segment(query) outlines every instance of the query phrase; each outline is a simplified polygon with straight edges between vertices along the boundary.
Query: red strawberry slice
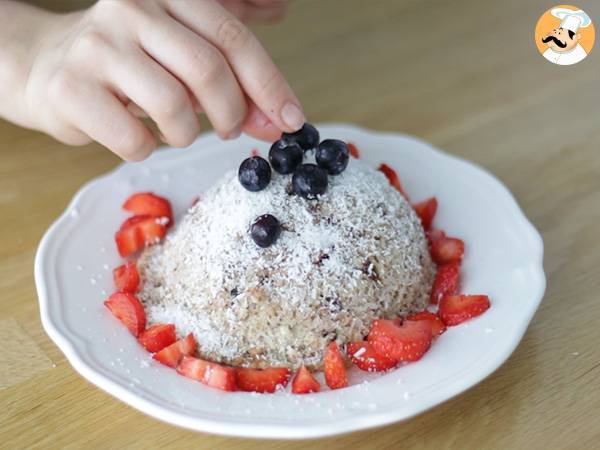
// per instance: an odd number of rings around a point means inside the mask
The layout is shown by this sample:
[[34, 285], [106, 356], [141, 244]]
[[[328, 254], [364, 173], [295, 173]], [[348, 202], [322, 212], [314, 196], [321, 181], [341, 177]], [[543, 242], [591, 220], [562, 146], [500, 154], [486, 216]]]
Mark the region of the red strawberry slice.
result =
[[398, 364], [398, 360], [387, 358], [377, 353], [370, 342], [366, 341], [362, 341], [360, 342], [351, 342], [347, 344], [347, 353], [357, 367], [364, 371], [375, 372], [385, 371], [394, 367]]
[[436, 236], [435, 241], [432, 242], [430, 252], [433, 260], [440, 265], [451, 263], [461, 263], [464, 253], [464, 242], [457, 238], [448, 237], [444, 235], [445, 236]]
[[298, 370], [292, 382], [292, 393], [297, 394], [303, 394], [315, 392], [320, 392], [320, 384], [309, 370], [305, 366], [301, 366]]
[[135, 215], [147, 215], [159, 218], [167, 218], [168, 222], [165, 224], [171, 224], [173, 215], [170, 202], [165, 198], [158, 196], [151, 192], [135, 193], [127, 199], [123, 205], [123, 208], [131, 212]]
[[453, 295], [458, 293], [460, 280], [460, 265], [455, 263], [443, 265], [438, 267], [431, 294], [431, 304], [437, 304], [445, 295]]
[[405, 320], [414, 321], [423, 321], [427, 322], [430, 326], [433, 339], [442, 334], [446, 331], [446, 326], [442, 320], [435, 314], [431, 312], [427, 311], [423, 311], [410, 316]]
[[420, 219], [424, 229], [429, 230], [431, 226], [438, 207], [438, 203], [436, 197], [432, 197], [416, 204], [413, 204], [413, 207]]
[[394, 321], [381, 319], [373, 322], [368, 338], [369, 344], [370, 342], [376, 352], [385, 357], [399, 361], [414, 361], [419, 360], [430, 347], [432, 340], [432, 334], [431, 329], [428, 323], [421, 321], [405, 321], [399, 326]]
[[174, 343], [175, 343], [176, 339], [175, 326], [172, 324], [156, 324], [142, 332], [138, 339], [139, 341], [146, 350], [153, 353], [160, 351]]
[[378, 170], [384, 173], [391, 185], [398, 190], [405, 199], [408, 200], [408, 197], [402, 186], [398, 177], [394, 169], [383, 163], [379, 166]]
[[183, 357], [192, 355], [196, 351], [197, 345], [196, 341], [191, 333], [184, 338], [177, 341], [161, 350], [153, 355], [154, 359], [170, 367], [176, 367]]
[[183, 357], [177, 368], [177, 372], [187, 377], [201, 382], [211, 387], [227, 391], [236, 391], [236, 372], [234, 368], [221, 365], [217, 363], [207, 361], [190, 356], [183, 356]]
[[442, 320], [449, 326], [455, 326], [469, 319], [479, 316], [491, 306], [488, 295], [449, 295], [441, 298], [439, 309], [439, 314]]
[[120, 255], [126, 257], [140, 250], [143, 246], [143, 240], [136, 226], [132, 221], [133, 217], [124, 222], [119, 231], [115, 235], [115, 242]]
[[444, 231], [442, 230], [436, 229], [432, 229], [430, 230], [426, 230], [426, 236], [429, 243], [430, 248], [431, 247], [437, 242], [441, 239], [445, 238], [446, 236]]
[[146, 245], [151, 245], [156, 243], [163, 239], [166, 234], [166, 227], [162, 222], [162, 218], [153, 217], [148, 215], [135, 216], [128, 219], [123, 223], [115, 235], [115, 239], [120, 255], [124, 257], [128, 256], [140, 250]]
[[358, 159], [360, 158], [360, 153], [358, 149], [354, 143], [348, 142], [347, 145], [350, 155], [355, 158]]
[[290, 370], [286, 368], [273, 368], [261, 369], [239, 368], [236, 370], [237, 376], [237, 384], [239, 389], [243, 391], [265, 393], [274, 393], [278, 386], [286, 387], [290, 374]]
[[348, 386], [348, 380], [346, 370], [344, 357], [342, 355], [336, 342], [331, 342], [326, 348], [324, 356], [324, 372], [327, 385], [332, 389], [336, 389], [343, 388]]
[[136, 265], [136, 262], [130, 261], [125, 264], [118, 267], [113, 270], [113, 276], [115, 285], [118, 291], [134, 293], [137, 291], [139, 284], [140, 280]]
[[103, 303], [108, 307], [112, 314], [124, 324], [134, 336], [138, 337], [145, 327], [146, 323], [146, 316], [143, 306], [137, 297], [130, 293], [124, 292], [115, 292]]

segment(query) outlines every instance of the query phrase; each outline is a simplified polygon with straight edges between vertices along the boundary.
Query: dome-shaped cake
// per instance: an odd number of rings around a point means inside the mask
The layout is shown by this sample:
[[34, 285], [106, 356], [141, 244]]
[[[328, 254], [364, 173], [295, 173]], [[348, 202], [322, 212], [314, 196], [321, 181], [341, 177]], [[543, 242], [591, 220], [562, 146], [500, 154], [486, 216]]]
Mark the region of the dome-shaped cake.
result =
[[[249, 192], [241, 186], [235, 173], [230, 173], [202, 196], [163, 243], [146, 249], [138, 264], [143, 283], [139, 296], [144, 304], [150, 323], [174, 323], [180, 335], [192, 332], [197, 340], [201, 357], [237, 366], [262, 368], [276, 366], [320, 368], [324, 347], [334, 339], [341, 345], [364, 338], [372, 321], [377, 318], [391, 318], [422, 310], [427, 306], [435, 272], [422, 226], [411, 206], [388, 182], [384, 175], [352, 157], [347, 169], [339, 175], [330, 177], [326, 193], [316, 200], [307, 200], [291, 193], [291, 176], [273, 172], [270, 184], [260, 192]], [[262, 214], [272, 214], [282, 225], [282, 232], [277, 241], [268, 248], [260, 248], [249, 235], [249, 227]]]

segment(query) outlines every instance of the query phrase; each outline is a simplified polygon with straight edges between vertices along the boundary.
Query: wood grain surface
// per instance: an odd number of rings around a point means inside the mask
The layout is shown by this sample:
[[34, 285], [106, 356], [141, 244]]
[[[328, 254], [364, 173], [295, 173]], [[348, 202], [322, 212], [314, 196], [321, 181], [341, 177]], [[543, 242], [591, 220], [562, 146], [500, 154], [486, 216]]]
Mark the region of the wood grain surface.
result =
[[[464, 1], [428, 0], [384, 1], [294, 0], [284, 23], [255, 29], [297, 92], [311, 121], [345, 121], [376, 129], [408, 132], [480, 165], [497, 175], [512, 191], [525, 212], [543, 235], [548, 286], [545, 299], [518, 349], [498, 371], [471, 390], [407, 422], [334, 438], [301, 442], [244, 440], [199, 434], [170, 426], [141, 414], [88, 383], [74, 371], [41, 327], [33, 275], [34, 252], [42, 235], [83, 183], [117, 165], [120, 160], [96, 144], [73, 149], [42, 135], [0, 121], [0, 322], [3, 351], [0, 360], [0, 449], [94, 448], [297, 449], [389, 449], [395, 448], [476, 449], [600, 449], [600, 186], [600, 47], [576, 67], [559, 67], [546, 62], [537, 52], [533, 39], [536, 20], [551, 4], [543, 0]], [[600, 1], [581, 1], [577, 3], [600, 25]], [[61, 9], [71, 7], [78, 2], [46, 0], [45, 4]]]

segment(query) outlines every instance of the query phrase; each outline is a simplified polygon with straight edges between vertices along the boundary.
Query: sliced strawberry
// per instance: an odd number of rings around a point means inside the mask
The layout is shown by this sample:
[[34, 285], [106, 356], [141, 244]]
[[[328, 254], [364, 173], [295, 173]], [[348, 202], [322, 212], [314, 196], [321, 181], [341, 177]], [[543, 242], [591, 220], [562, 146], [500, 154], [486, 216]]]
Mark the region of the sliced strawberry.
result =
[[253, 148], [250, 153], [252, 158], [253, 157], [260, 156], [260, 153], [258, 149], [257, 148]]
[[412, 205], [418, 215], [425, 230], [429, 230], [430, 228], [437, 210], [438, 204], [436, 197], [431, 197], [431, 198]]
[[134, 225], [126, 225], [127, 221], [121, 227], [121, 228], [115, 235], [115, 242], [120, 255], [126, 257], [140, 250], [143, 246], [143, 240], [136, 226]]
[[123, 205], [123, 208], [131, 212], [135, 215], [147, 215], [160, 218], [167, 218], [168, 220], [167, 224], [171, 223], [173, 216], [170, 202], [165, 198], [158, 196], [151, 192], [135, 193], [127, 199]]
[[432, 258], [437, 264], [441, 265], [451, 263], [461, 263], [464, 253], [464, 242], [457, 238], [448, 237], [444, 235], [445, 236], [436, 237], [434, 242], [432, 242], [430, 250]]
[[239, 368], [236, 370], [237, 374], [237, 384], [239, 389], [243, 391], [266, 393], [274, 393], [278, 386], [286, 387], [290, 374], [290, 370], [286, 368], [273, 368], [261, 369]]
[[344, 357], [342, 355], [336, 342], [331, 342], [326, 348], [324, 356], [324, 372], [327, 385], [332, 389], [338, 389], [348, 386], [348, 380], [346, 370]]
[[355, 158], [358, 159], [360, 158], [360, 153], [358, 149], [354, 143], [348, 142], [347, 145], [350, 155]]
[[426, 230], [426, 235], [430, 248], [437, 242], [441, 239], [445, 238], [446, 236], [445, 232], [443, 230], [435, 229], [429, 229], [431, 230]]
[[166, 233], [166, 228], [164, 224], [161, 220], [161, 218], [151, 217], [135, 225], [138, 229], [143, 241], [145, 245], [151, 245], [157, 243], [165, 237]]
[[109, 297], [104, 303], [115, 317], [119, 319], [129, 330], [134, 336], [138, 337], [145, 327], [146, 323], [146, 316], [143, 306], [137, 297], [130, 293], [124, 292], [116, 292]]
[[137, 291], [140, 280], [135, 261], [130, 261], [125, 264], [118, 267], [113, 270], [113, 275], [115, 286], [118, 291], [134, 293]]
[[384, 173], [391, 185], [399, 191], [404, 198], [408, 200], [408, 197], [402, 186], [398, 177], [394, 169], [383, 163], [379, 166], [378, 170]]
[[162, 363], [170, 367], [176, 367], [183, 357], [192, 355], [196, 351], [197, 345], [196, 341], [191, 333], [184, 338], [177, 341], [158, 352], [153, 355], [153, 358]]
[[380, 319], [373, 322], [368, 338], [369, 344], [370, 342], [376, 352], [385, 357], [399, 361], [415, 361], [421, 358], [431, 345], [432, 339], [432, 334], [431, 329], [428, 323], [421, 321], [405, 321], [399, 326], [394, 321]]
[[197, 380], [211, 387], [227, 391], [236, 391], [236, 372], [234, 368], [221, 365], [217, 363], [207, 361], [190, 356], [183, 356], [177, 368], [177, 372], [189, 378]]
[[364, 371], [375, 372], [385, 371], [394, 367], [398, 364], [398, 360], [387, 358], [377, 353], [370, 342], [366, 341], [362, 341], [360, 342], [351, 342], [347, 344], [347, 353], [357, 367]]
[[175, 326], [172, 324], [156, 324], [142, 332], [138, 339], [139, 341], [146, 350], [153, 353], [160, 351], [174, 343], [175, 343], [176, 339]]
[[133, 225], [139, 224], [139, 223], [144, 221], [152, 217], [153, 216], [147, 215], [138, 215], [130, 217], [123, 222], [120, 227], [119, 230], [125, 230], [133, 227]]
[[430, 324], [433, 339], [442, 334], [446, 331], [446, 326], [442, 320], [435, 314], [431, 312], [427, 311], [423, 311], [410, 316], [405, 320], [414, 321], [424, 321]]
[[491, 307], [488, 295], [449, 295], [441, 298], [439, 309], [439, 314], [442, 320], [449, 326], [453, 326], [480, 315]]
[[124, 257], [128, 256], [140, 250], [146, 245], [150, 245], [159, 242], [166, 234], [166, 226], [161, 222], [165, 219], [146, 215], [134, 216], [125, 221], [115, 235], [115, 239], [120, 255]]
[[455, 263], [443, 265], [438, 267], [435, 279], [432, 287], [431, 298], [430, 300], [432, 304], [437, 304], [444, 296], [457, 294], [459, 289], [460, 277], [460, 265]]
[[303, 394], [315, 392], [320, 392], [320, 384], [312, 374], [305, 366], [301, 366], [297, 371], [295, 376], [292, 382], [292, 393], [297, 394]]

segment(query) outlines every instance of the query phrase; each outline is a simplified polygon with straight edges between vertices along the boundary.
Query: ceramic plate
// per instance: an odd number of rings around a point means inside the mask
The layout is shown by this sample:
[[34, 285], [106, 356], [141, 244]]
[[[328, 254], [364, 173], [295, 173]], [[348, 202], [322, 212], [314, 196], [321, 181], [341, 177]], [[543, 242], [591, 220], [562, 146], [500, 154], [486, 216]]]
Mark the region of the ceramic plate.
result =
[[409, 196], [416, 201], [436, 195], [440, 205], [434, 224], [466, 242], [467, 250], [462, 269], [463, 293], [489, 294], [493, 306], [485, 314], [458, 327], [450, 328], [421, 360], [383, 375], [369, 374], [353, 369], [350, 374], [351, 388], [303, 396], [282, 392], [271, 395], [219, 392], [182, 376], [154, 361], [119, 322], [113, 318], [102, 302], [112, 291], [112, 269], [121, 263], [112, 236], [127, 215], [119, 207], [132, 192], [152, 190], [172, 200], [176, 218], [184, 213], [194, 197], [216, 182], [227, 169], [236, 168], [254, 147], [266, 156], [270, 145], [245, 137], [223, 143], [213, 134], [199, 138], [189, 149], [163, 149], [142, 163], [124, 165], [84, 186], [41, 240], [35, 260], [35, 276], [44, 328], [75, 368], [85, 378], [122, 401], [157, 419], [194, 430], [233, 436], [272, 438], [312, 438], [348, 432], [400, 421], [427, 410], [472, 387], [496, 370], [511, 354], [520, 341], [543, 296], [545, 281], [542, 264], [543, 244], [539, 234], [528, 221], [509, 192], [494, 176], [470, 163], [444, 153], [419, 140], [405, 135], [374, 132], [348, 125], [328, 124], [319, 126], [322, 138], [333, 137], [357, 143], [363, 159], [374, 166], [384, 161], [396, 169]]

